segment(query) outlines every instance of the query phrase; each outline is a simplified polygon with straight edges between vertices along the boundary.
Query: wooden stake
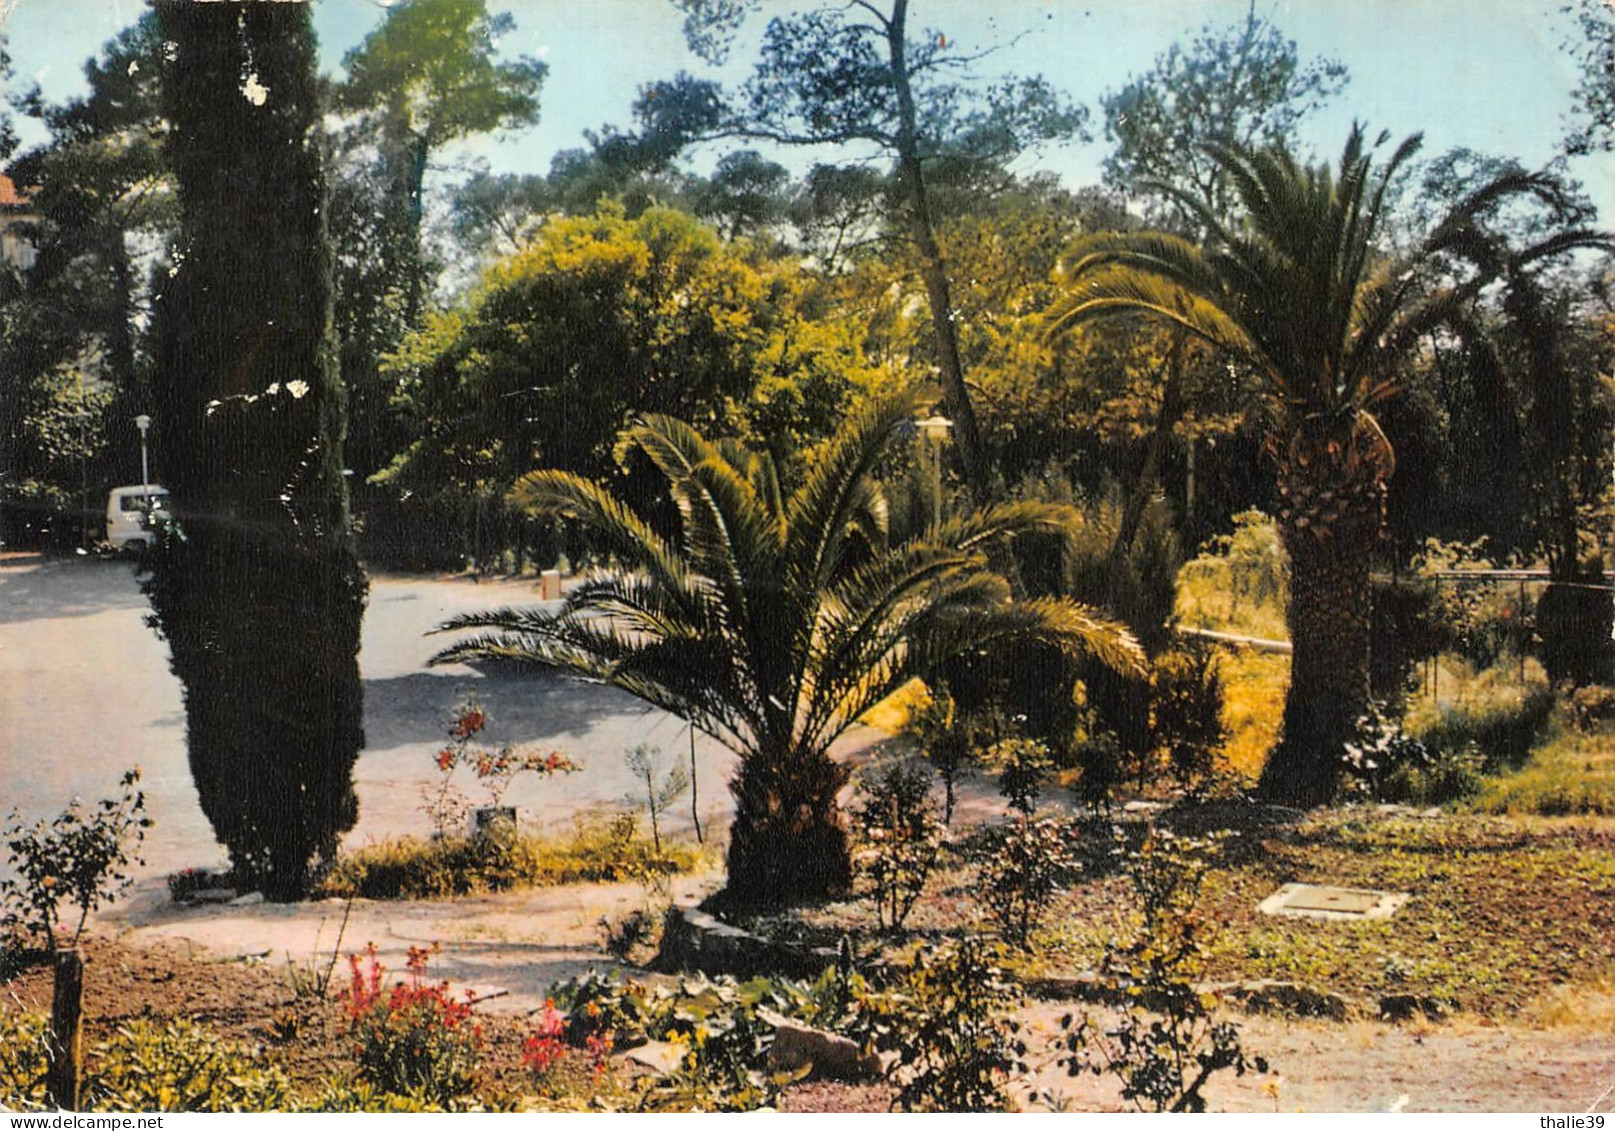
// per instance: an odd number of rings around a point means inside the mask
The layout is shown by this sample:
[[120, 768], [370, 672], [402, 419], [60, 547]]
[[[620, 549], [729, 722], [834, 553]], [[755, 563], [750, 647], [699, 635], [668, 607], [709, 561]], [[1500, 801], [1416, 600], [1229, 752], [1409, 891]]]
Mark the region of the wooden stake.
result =
[[79, 1096], [82, 1073], [82, 1017], [84, 960], [78, 948], [65, 948], [55, 952], [48, 1091], [51, 1101], [58, 1109], [76, 1111], [79, 1107]]

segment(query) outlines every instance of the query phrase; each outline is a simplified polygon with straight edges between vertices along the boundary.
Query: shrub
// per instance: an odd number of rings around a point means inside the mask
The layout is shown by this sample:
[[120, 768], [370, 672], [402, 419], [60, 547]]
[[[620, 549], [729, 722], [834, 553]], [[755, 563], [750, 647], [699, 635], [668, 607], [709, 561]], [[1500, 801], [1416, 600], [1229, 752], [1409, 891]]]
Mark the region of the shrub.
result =
[[365, 959], [350, 955], [351, 980], [345, 996], [351, 1034], [356, 1040], [356, 1058], [363, 1076], [383, 1091], [412, 1095], [437, 1104], [468, 1093], [474, 1085], [482, 1043], [481, 1027], [472, 1019], [471, 1001], [456, 999], [447, 982], [429, 983], [425, 977], [430, 950], [410, 947], [406, 980], [385, 988], [383, 981], [385, 970], [371, 946]]
[[1079, 775], [1073, 787], [1078, 799], [1096, 812], [1108, 808], [1115, 790], [1123, 778], [1123, 752], [1120, 741], [1112, 731], [1100, 730], [1077, 743], [1075, 754]]
[[950, 823], [956, 802], [956, 790], [959, 779], [969, 772], [974, 748], [971, 729], [959, 715], [952, 696], [941, 682], [910, 715], [909, 730], [918, 740], [923, 754], [937, 770], [944, 787], [943, 824]]
[[330, 897], [356, 897], [373, 899], [438, 898], [477, 892], [576, 883], [647, 881], [696, 868], [704, 858], [699, 847], [667, 841], [659, 854], [649, 839], [639, 836], [631, 813], [606, 821], [578, 822], [571, 837], [547, 838], [518, 835], [498, 825], [486, 835], [425, 840], [402, 838], [369, 846], [341, 857], [321, 884], [321, 894]]
[[921, 763], [897, 762], [861, 774], [856, 786], [859, 801], [851, 811], [857, 843], [854, 865], [865, 886], [865, 895], [874, 906], [879, 927], [889, 931], [901, 928], [919, 898], [941, 847], [942, 831], [930, 801], [930, 770]]
[[644, 1038], [647, 1014], [647, 990], [641, 983], [591, 971], [585, 975], [556, 984], [552, 989], [552, 1001], [566, 1014], [566, 1040], [574, 1047], [608, 1048], [620, 1044], [629, 1044]]
[[1038, 820], [1022, 817], [1004, 829], [992, 831], [978, 871], [974, 892], [993, 917], [1003, 940], [1023, 949], [1029, 948], [1029, 939], [1049, 909], [1049, 901], [1081, 866], [1072, 848], [1069, 824], [1053, 819]]
[[665, 767], [661, 748], [640, 744], [625, 752], [625, 766], [638, 784], [638, 790], [625, 798], [630, 805], [645, 807], [649, 815], [654, 849], [660, 856], [662, 845], [660, 834], [660, 818], [676, 800], [691, 789], [689, 776], [679, 763], [675, 762], [669, 767]]
[[1122, 1085], [1122, 1097], [1143, 1111], [1204, 1112], [1203, 1088], [1212, 1075], [1223, 1070], [1267, 1072], [1266, 1060], [1244, 1053], [1236, 1026], [1213, 1015], [1214, 999], [1196, 987], [1205, 965], [1202, 922], [1196, 907], [1210, 857], [1222, 838], [1180, 839], [1166, 830], [1148, 829], [1135, 847], [1119, 832], [1117, 850], [1133, 891], [1140, 928], [1134, 940], [1123, 948], [1109, 943], [1101, 968], [1101, 978], [1127, 1001], [1106, 1028], [1090, 1017], [1063, 1016], [1060, 1062], [1072, 1077], [1087, 1072], [1114, 1075]]
[[1484, 756], [1487, 772], [1495, 772], [1504, 767], [1519, 767], [1529, 758], [1531, 749], [1550, 721], [1555, 702], [1551, 687], [1537, 686], [1521, 694], [1507, 694], [1481, 705], [1458, 707], [1442, 711], [1418, 736], [1431, 750], [1440, 753], [1461, 751], [1473, 746]]
[[46, 1083], [49, 1061], [46, 1020], [42, 1015], [26, 1012], [15, 1012], [0, 1005], [0, 1106], [13, 1111], [24, 1111], [44, 1108], [48, 1102]]
[[94, 1050], [93, 1069], [84, 1085], [85, 1106], [99, 1111], [250, 1112], [285, 1111], [292, 1105], [290, 1080], [278, 1067], [263, 1064], [262, 1050], [219, 1041], [216, 1034], [188, 1020], [178, 1019], [160, 1023], [143, 1020], [130, 1021]]
[[1164, 653], [1154, 660], [1151, 683], [1151, 720], [1154, 743], [1166, 753], [1168, 766], [1178, 783], [1194, 792], [1203, 786], [1212, 773], [1216, 754], [1230, 735], [1223, 721], [1224, 693], [1219, 664], [1209, 647], [1200, 646]]
[[422, 787], [423, 809], [433, 823], [435, 835], [441, 838], [450, 835], [450, 829], [462, 826], [471, 806], [468, 798], [455, 782], [456, 770], [469, 767], [486, 792], [485, 806], [500, 807], [514, 778], [526, 772], [543, 776], [576, 771], [579, 767], [556, 750], [545, 754], [518, 751], [508, 743], [496, 749], [475, 742], [487, 727], [488, 715], [475, 699], [469, 699], [457, 708], [447, 731], [448, 742], [434, 754], [434, 763], [440, 775], [437, 782]]
[[615, 920], [603, 915], [598, 921], [602, 936], [602, 943], [607, 953], [622, 962], [629, 962], [636, 951], [645, 946], [654, 946], [659, 930], [659, 917], [646, 908], [636, 908]]
[[1342, 762], [1341, 788], [1344, 792], [1381, 801], [1397, 801], [1407, 799], [1409, 775], [1431, 764], [1433, 756], [1425, 744], [1407, 735], [1396, 721], [1386, 716], [1380, 704], [1372, 704], [1369, 713], [1358, 719], [1353, 741], [1345, 744]]
[[1590, 733], [1615, 716], [1615, 688], [1602, 684], [1590, 684], [1575, 689], [1571, 698], [1572, 718], [1577, 729], [1584, 733]]
[[101, 801], [87, 813], [77, 799], [48, 824], [42, 821], [26, 827], [13, 809], [4, 835], [10, 875], [0, 881], [0, 923], [10, 932], [25, 928], [52, 949], [60, 944], [65, 912], [78, 911], [67, 945], [76, 945], [82, 935], [89, 912], [117, 898], [133, 881], [127, 869], [142, 862], [137, 851], [152, 821], [144, 813], [144, 795], [137, 787], [141, 775], [137, 766], [120, 778], [121, 795]]
[[989, 1112], [1008, 1110], [1012, 1104], [1006, 1088], [1010, 1078], [1025, 1071], [1025, 1045], [1016, 1022], [1007, 1015], [1023, 999], [1019, 987], [998, 963], [999, 954], [977, 939], [967, 938], [934, 951], [920, 950], [895, 987], [862, 999], [860, 1027], [875, 1049], [894, 1054], [887, 1075], [899, 1088], [893, 1106], [906, 1111]]
[[1024, 815], [1030, 815], [1035, 811], [1037, 799], [1053, 767], [1053, 762], [1048, 747], [1036, 739], [1010, 738], [996, 744], [991, 751], [992, 760], [1000, 769], [999, 791], [1011, 809]]

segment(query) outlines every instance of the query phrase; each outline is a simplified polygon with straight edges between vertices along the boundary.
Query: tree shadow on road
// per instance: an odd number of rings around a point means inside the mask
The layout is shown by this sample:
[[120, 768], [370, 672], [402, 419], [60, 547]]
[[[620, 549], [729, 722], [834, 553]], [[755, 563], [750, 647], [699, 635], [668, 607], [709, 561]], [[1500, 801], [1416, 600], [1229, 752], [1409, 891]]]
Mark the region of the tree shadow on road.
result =
[[35, 560], [21, 566], [9, 565], [0, 569], [0, 623], [20, 623], [28, 621], [93, 615], [112, 610], [149, 608], [135, 577], [133, 564], [128, 559], [76, 558]]
[[491, 745], [585, 739], [608, 719], [615, 726], [641, 715], [646, 729], [666, 730], [670, 741], [683, 724], [618, 689], [542, 669], [489, 668], [479, 673], [414, 673], [388, 678], [365, 680], [366, 750], [377, 751], [413, 744], [441, 741], [446, 735], [457, 706], [473, 695], [487, 712], [490, 720], [485, 739]]

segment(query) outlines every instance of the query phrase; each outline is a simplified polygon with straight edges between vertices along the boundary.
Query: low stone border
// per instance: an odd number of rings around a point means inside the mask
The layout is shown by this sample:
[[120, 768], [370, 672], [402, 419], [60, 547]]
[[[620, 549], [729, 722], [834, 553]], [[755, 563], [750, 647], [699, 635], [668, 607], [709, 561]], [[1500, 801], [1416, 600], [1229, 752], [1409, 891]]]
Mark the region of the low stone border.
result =
[[[734, 926], [694, 907], [673, 907], [667, 912], [661, 946], [651, 968], [666, 973], [689, 971], [746, 978], [774, 974], [805, 980], [814, 979], [839, 959], [834, 948], [810, 948], [777, 941]], [[1264, 980], [1210, 984], [1200, 988], [1230, 1002], [1245, 1012], [1342, 1021], [1355, 1015], [1396, 1022], [1420, 1016], [1441, 1020], [1457, 1010], [1456, 1002], [1410, 994], [1387, 994], [1375, 999], [1344, 995], [1286, 981]], [[1024, 984], [1029, 995], [1043, 1000], [1084, 1002], [1118, 1007], [1131, 1001], [1124, 989], [1092, 971], [1071, 975], [1027, 979]], [[1141, 1003], [1148, 1009], [1152, 1004], [1147, 998]]]
[[743, 979], [771, 973], [804, 980], [816, 978], [839, 958], [835, 949], [823, 947], [810, 948], [773, 940], [726, 923], [696, 908], [673, 906], [665, 917], [661, 946], [651, 968], [664, 972], [694, 971], [714, 975], [728, 974]]
[[[1268, 979], [1255, 981], [1209, 984], [1200, 988], [1234, 1004], [1245, 1012], [1342, 1021], [1353, 1016], [1376, 1018], [1393, 1022], [1424, 1016], [1435, 1021], [1450, 1016], [1458, 1007], [1453, 1001], [1410, 994], [1387, 994], [1374, 999], [1344, 995], [1289, 982]], [[1070, 976], [1055, 976], [1027, 980], [1025, 984], [1030, 995], [1044, 1000], [1085, 1002], [1111, 1006], [1123, 1005], [1129, 1001], [1125, 991], [1092, 971]], [[1152, 1003], [1147, 999], [1142, 1004], [1149, 1009]]]

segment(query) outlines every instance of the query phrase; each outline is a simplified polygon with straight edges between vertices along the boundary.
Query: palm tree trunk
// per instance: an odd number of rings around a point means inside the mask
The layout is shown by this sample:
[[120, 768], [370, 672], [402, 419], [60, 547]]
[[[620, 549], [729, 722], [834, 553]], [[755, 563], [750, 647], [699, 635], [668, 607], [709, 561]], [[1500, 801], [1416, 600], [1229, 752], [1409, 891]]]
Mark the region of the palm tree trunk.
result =
[[1288, 804], [1313, 805], [1329, 802], [1336, 790], [1347, 744], [1370, 703], [1371, 562], [1381, 523], [1384, 487], [1395, 465], [1390, 446], [1371, 415], [1362, 413], [1332, 427], [1311, 420], [1291, 424], [1277, 448], [1281, 536], [1290, 557], [1290, 598], [1286, 619], [1293, 651], [1282, 738], [1265, 765], [1259, 788], [1266, 798]]
[[823, 752], [789, 748], [775, 752], [761, 751], [744, 761], [731, 787], [737, 803], [727, 859], [728, 882], [720, 901], [733, 906], [755, 906], [844, 895], [851, 881], [850, 849], [836, 799], [847, 774]]
[[1345, 746], [1369, 703], [1370, 559], [1360, 544], [1336, 537], [1318, 538], [1307, 529], [1284, 523], [1280, 530], [1291, 560], [1291, 590], [1287, 621], [1293, 649], [1290, 683], [1285, 704], [1282, 740], [1270, 756], [1261, 778], [1261, 793], [1270, 800], [1309, 806], [1330, 801], [1338, 781]]

